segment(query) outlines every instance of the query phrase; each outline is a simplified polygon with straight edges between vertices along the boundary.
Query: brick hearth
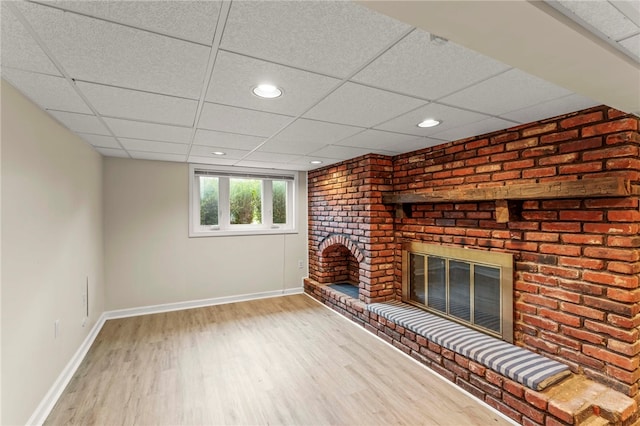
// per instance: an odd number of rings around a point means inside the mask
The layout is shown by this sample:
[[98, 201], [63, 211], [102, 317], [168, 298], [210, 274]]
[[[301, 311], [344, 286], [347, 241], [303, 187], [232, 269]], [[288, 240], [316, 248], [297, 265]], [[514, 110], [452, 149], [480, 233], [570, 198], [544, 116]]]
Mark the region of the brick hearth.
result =
[[[305, 285], [306, 291], [362, 324], [377, 332], [363, 305], [400, 297], [401, 285], [401, 243], [415, 241], [512, 253], [515, 259], [514, 294], [514, 344], [568, 364], [575, 375], [585, 377], [637, 400], [640, 375], [640, 285], [640, 214], [638, 196], [527, 199], [519, 202], [518, 211], [504, 224], [496, 220], [496, 201], [409, 203], [402, 210], [382, 201], [384, 193], [482, 188], [514, 184], [571, 181], [617, 176], [634, 185], [640, 184], [639, 119], [603, 106], [474, 138], [449, 143], [394, 157], [372, 154], [309, 172], [309, 243], [310, 275]], [[564, 422], [545, 409], [533, 419], [517, 408], [525, 401], [526, 393], [499, 392], [491, 397], [498, 409], [527, 424]], [[360, 302], [335, 293], [322, 286], [339, 278], [359, 282]], [[455, 358], [433, 369], [456, 382]]]

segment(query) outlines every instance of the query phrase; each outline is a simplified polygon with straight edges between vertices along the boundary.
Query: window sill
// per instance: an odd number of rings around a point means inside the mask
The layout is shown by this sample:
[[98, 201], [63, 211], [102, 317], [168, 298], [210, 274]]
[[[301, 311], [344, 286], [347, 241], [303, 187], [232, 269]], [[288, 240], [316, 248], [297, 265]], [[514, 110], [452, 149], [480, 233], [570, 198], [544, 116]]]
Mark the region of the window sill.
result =
[[298, 234], [298, 229], [246, 229], [244, 230], [221, 230], [199, 231], [190, 231], [189, 238], [215, 237], [242, 236], [265, 235]]

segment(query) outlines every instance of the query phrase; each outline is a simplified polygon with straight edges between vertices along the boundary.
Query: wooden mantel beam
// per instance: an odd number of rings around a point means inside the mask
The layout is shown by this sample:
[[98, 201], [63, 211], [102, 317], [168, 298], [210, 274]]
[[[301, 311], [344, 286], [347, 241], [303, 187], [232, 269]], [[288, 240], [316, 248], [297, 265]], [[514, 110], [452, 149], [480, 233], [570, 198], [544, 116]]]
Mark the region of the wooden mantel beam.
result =
[[495, 187], [469, 188], [448, 190], [437, 190], [429, 192], [404, 192], [383, 194], [382, 198], [384, 204], [425, 203], [458, 202], [499, 200], [526, 200], [549, 199], [577, 198], [612, 197], [622, 197], [640, 194], [639, 187], [631, 184], [629, 180], [617, 177], [605, 177], [603, 178], [591, 178], [574, 181], [563, 181], [507, 185]]

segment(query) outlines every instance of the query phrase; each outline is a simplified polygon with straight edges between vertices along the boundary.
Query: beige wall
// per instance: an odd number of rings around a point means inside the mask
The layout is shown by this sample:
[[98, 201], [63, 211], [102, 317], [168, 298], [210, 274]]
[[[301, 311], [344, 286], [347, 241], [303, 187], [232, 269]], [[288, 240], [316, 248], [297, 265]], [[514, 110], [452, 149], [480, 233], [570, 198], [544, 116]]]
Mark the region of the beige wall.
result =
[[[2, 157], [1, 162], [2, 289], [2, 372], [2, 424], [25, 424], [87, 335], [104, 309], [102, 207], [102, 157], [89, 146], [52, 119], [8, 84], [2, 81], [1, 94], [2, 113], [1, 122]], [[82, 325], [84, 314], [81, 289], [89, 276], [90, 294], [90, 316], [86, 326]], [[54, 320], [60, 320], [60, 334], [54, 339]]]
[[[112, 158], [105, 158], [104, 186], [105, 190], [105, 279], [107, 284], [106, 309], [111, 310], [196, 300], [301, 288], [306, 273], [307, 231], [306, 176], [301, 172], [298, 182], [300, 190], [297, 204], [298, 234], [188, 238], [188, 165], [184, 163], [173, 163]], [[298, 269], [298, 260], [303, 260], [304, 268]]]

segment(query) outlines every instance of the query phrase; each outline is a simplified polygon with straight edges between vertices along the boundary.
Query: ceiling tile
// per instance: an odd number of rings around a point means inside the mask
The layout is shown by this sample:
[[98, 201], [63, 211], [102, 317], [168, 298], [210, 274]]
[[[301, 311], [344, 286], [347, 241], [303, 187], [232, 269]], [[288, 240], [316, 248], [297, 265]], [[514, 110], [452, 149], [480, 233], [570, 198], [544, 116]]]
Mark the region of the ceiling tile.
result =
[[570, 91], [516, 69], [512, 69], [504, 73], [442, 99], [441, 102], [452, 105], [470, 109], [488, 114], [500, 115], [512, 111], [528, 107], [557, 98], [569, 95]]
[[292, 120], [292, 117], [270, 113], [239, 108], [210, 103], [205, 103], [201, 113], [198, 128], [249, 135], [268, 137], [283, 127]]
[[226, 159], [210, 157], [206, 157], [191, 155], [188, 159], [188, 163], [206, 164], [217, 165], [232, 165], [236, 164], [238, 160], [230, 159]]
[[98, 134], [99, 135], [110, 135], [109, 131], [104, 126], [96, 116], [92, 115], [54, 111], [49, 110], [48, 112], [55, 118], [65, 125], [66, 127], [75, 132]]
[[191, 126], [194, 122], [198, 101], [162, 95], [95, 84], [78, 82], [78, 86], [82, 92], [101, 115], [134, 120], [143, 120], [172, 125], [184, 125]]
[[142, 152], [128, 151], [133, 159], [148, 160], [167, 161], [174, 162], [185, 162], [186, 160], [185, 155], [173, 154], [162, 153], [146, 152]]
[[307, 154], [315, 151], [327, 145], [326, 143], [318, 142], [302, 142], [295, 140], [277, 140], [271, 139], [264, 144], [261, 148], [262, 151], [276, 153], [285, 153], [301, 155]]
[[367, 130], [340, 141], [335, 145], [345, 146], [373, 150], [384, 150], [396, 153], [404, 153], [443, 143], [443, 141], [403, 134], [374, 130]]
[[252, 153], [244, 159], [250, 161], [272, 162], [279, 163], [286, 163], [294, 160], [300, 157], [300, 155], [285, 154], [281, 153], [277, 153], [263, 152], [258, 150]]
[[640, 62], [640, 34], [635, 35], [619, 42], [619, 44], [631, 54], [636, 60]]
[[538, 104], [534, 106], [515, 111], [510, 112], [500, 115], [504, 118], [522, 123], [527, 123], [541, 120], [595, 106], [600, 104], [588, 98], [575, 94], [567, 96]]
[[3, 75], [6, 67], [13, 67], [21, 69], [61, 76], [57, 69], [24, 27], [13, 14], [6, 5], [8, 2], [0, 2], [1, 9], [0, 18], [0, 30], [1, 34], [0, 41], [1, 60], [3, 71]]
[[216, 1], [64, 1], [57, 1], [49, 3], [57, 7], [104, 19], [171, 36], [204, 44], [211, 45], [220, 9], [221, 2]]
[[[224, 159], [229, 159], [238, 160], [249, 154], [250, 150], [241, 150], [222, 147], [203, 146], [197, 145], [193, 145], [190, 152], [190, 156], [206, 157], [210, 157]], [[212, 153], [218, 151], [225, 152], [225, 156], [220, 156]]]
[[432, 41], [429, 33], [419, 30], [414, 30], [411, 34], [390, 49], [354, 77], [352, 80], [365, 83], [383, 88], [434, 100], [509, 69], [507, 65], [460, 46], [452, 42], [447, 42], [442, 39], [436, 39]]
[[192, 130], [190, 127], [184, 127], [147, 123], [136, 121], [108, 118], [103, 119], [116, 136], [121, 137], [180, 143], [188, 144], [190, 141]]
[[[410, 112], [376, 127], [376, 129], [391, 131], [419, 136], [428, 136], [438, 132], [485, 119], [488, 116], [477, 113], [463, 110], [435, 103], [432, 103], [418, 109]], [[426, 128], [421, 128], [416, 125], [427, 118], [437, 119], [442, 123], [436, 127]]]
[[137, 139], [119, 138], [124, 148], [129, 151], [152, 152], [172, 154], [187, 154], [190, 145], [143, 140]]
[[236, 163], [235, 165], [239, 167], [246, 167], [266, 169], [287, 170], [291, 170], [292, 166], [288, 163], [266, 162], [246, 160], [243, 160]]
[[330, 144], [355, 134], [363, 130], [362, 128], [358, 127], [330, 123], [306, 119], [299, 119], [269, 141], [288, 141], [301, 143], [326, 144]]
[[460, 126], [434, 134], [434, 137], [448, 141], [453, 141], [470, 137], [484, 134], [513, 127], [515, 123], [497, 118], [491, 117], [480, 121]]
[[333, 145], [329, 145], [313, 153], [314, 156], [345, 160], [372, 153], [372, 151], [368, 149], [357, 148], [351, 147], [346, 147]]
[[352, 2], [330, 1], [298, 2], [300, 1], [252, 2], [239, 1], [232, 4], [221, 45], [225, 49], [284, 64], [339, 77], [345, 77], [356, 69], [411, 27], [378, 13]]
[[210, 48], [87, 17], [32, 3], [19, 2], [17, 5], [64, 68], [72, 78], [190, 98], [199, 98]]
[[266, 140], [265, 138], [252, 136], [206, 130], [197, 129], [193, 143], [197, 145], [212, 146], [234, 148], [244, 150], [252, 150]]
[[304, 115], [304, 117], [333, 122], [364, 127], [370, 127], [395, 117], [427, 103], [422, 100], [397, 94], [353, 83], [347, 82]]
[[632, 20], [628, 18], [608, 1], [575, 1], [559, 0], [558, 2], [562, 7], [602, 33], [606, 36], [615, 41], [629, 36], [637, 32], [640, 28]]
[[[323, 167], [340, 162], [341, 160], [331, 158], [321, 157], [308, 156], [300, 157], [300, 158], [289, 163], [289, 164], [292, 169], [301, 170], [307, 171], [317, 169]], [[320, 164], [312, 164], [309, 162], [313, 160], [318, 160], [323, 162]]]
[[95, 148], [98, 152], [104, 156], [111, 157], [131, 158], [130, 157], [127, 152], [121, 149], [103, 148]]
[[115, 149], [120, 150], [122, 149], [120, 145], [116, 139], [110, 136], [96, 135], [92, 134], [78, 133], [80, 137], [95, 147], [106, 148], [111, 148]]
[[70, 84], [62, 77], [53, 76], [45, 74], [40, 74], [13, 69], [3, 68], [3, 76], [18, 89], [37, 104], [44, 109], [50, 109], [91, 114], [92, 112]]
[[[292, 115], [299, 115], [323, 97], [325, 93], [338, 84], [339, 80], [308, 72], [224, 51], [219, 51], [216, 60], [206, 98], [207, 101], [270, 112]], [[252, 89], [260, 83], [273, 84], [283, 89], [283, 95], [273, 99], [263, 99], [256, 96], [252, 93]]]

